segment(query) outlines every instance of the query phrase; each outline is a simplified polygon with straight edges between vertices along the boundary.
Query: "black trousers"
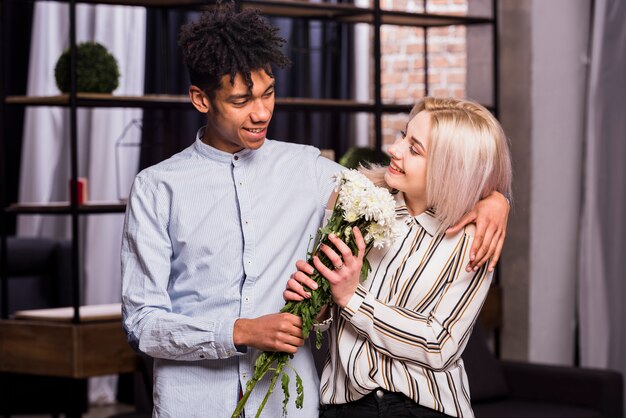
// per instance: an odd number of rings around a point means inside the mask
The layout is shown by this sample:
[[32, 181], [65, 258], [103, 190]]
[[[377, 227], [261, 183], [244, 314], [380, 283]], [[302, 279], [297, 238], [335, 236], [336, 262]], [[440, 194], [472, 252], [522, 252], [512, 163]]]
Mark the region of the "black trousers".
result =
[[449, 416], [429, 408], [421, 406], [403, 394], [391, 392], [381, 389], [377, 389], [359, 400], [345, 404], [331, 405], [321, 405], [319, 418], [429, 418], [443, 418]]

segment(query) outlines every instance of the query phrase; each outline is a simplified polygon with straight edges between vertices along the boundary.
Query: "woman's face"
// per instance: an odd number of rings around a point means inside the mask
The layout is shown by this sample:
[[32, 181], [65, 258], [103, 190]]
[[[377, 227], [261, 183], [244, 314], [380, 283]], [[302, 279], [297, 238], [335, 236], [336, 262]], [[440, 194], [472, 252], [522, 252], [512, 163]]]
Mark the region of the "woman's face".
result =
[[403, 192], [409, 211], [414, 215], [421, 213], [427, 209], [426, 187], [427, 161], [427, 154], [430, 142], [431, 118], [429, 112], [421, 111], [408, 123], [406, 133], [387, 149], [391, 159], [390, 165], [385, 175], [385, 181], [391, 187]]

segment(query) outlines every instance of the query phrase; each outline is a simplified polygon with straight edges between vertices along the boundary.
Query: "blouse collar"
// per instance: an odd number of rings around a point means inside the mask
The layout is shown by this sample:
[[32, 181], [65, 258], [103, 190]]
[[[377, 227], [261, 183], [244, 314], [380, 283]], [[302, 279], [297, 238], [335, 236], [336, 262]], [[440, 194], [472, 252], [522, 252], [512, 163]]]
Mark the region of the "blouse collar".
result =
[[405, 201], [403, 192], [395, 191], [396, 207], [396, 215], [399, 220], [404, 220], [407, 225], [411, 225], [414, 222], [418, 223], [429, 235], [434, 236], [436, 235], [442, 223], [437, 219], [433, 209], [429, 209], [415, 216], [411, 216]]

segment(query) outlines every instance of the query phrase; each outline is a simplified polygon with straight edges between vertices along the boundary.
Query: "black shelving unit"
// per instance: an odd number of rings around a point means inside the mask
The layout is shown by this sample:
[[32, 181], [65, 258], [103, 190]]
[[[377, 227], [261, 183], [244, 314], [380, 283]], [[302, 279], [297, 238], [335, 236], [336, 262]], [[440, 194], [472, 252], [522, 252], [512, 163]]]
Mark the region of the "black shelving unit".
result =
[[[374, 99], [368, 103], [351, 100], [317, 99], [298, 97], [276, 99], [276, 110], [284, 112], [367, 112], [374, 116], [375, 145], [377, 152], [382, 152], [382, 118], [385, 113], [408, 113], [412, 105], [404, 104], [383, 103], [381, 76], [381, 25], [394, 25], [424, 28], [425, 55], [427, 55], [427, 28], [455, 25], [490, 25], [493, 29], [494, 95], [491, 110], [498, 115], [497, 0], [493, 0], [492, 17], [444, 15], [383, 10], [379, 0], [372, 0], [372, 7], [364, 8], [343, 4], [313, 3], [290, 0], [240, 0], [237, 5], [242, 9], [257, 8], [268, 16], [341, 22], [347, 24], [366, 23], [372, 26], [372, 49], [374, 57]], [[116, 108], [123, 107], [153, 109], [191, 109], [188, 97], [179, 95], [149, 94], [138, 96], [118, 96], [80, 93], [76, 92], [76, 7], [78, 3], [140, 6], [158, 9], [165, 17], [168, 9], [173, 8], [197, 10], [208, 5], [215, 4], [215, 0], [48, 0], [68, 3], [70, 20], [70, 90], [68, 94], [42, 97], [10, 96], [6, 94], [4, 65], [7, 60], [5, 46], [8, 35], [2, 22], [12, 17], [6, 15], [5, 2], [18, 0], [1, 0], [0, 5], [0, 58], [4, 64], [0, 67], [0, 121], [4, 122], [6, 115], [5, 109], [10, 106], [53, 106], [69, 108], [71, 181], [75, 184], [78, 177], [77, 108]], [[81, 295], [79, 248], [79, 220], [81, 216], [125, 212], [125, 203], [107, 202], [79, 204], [77, 200], [77, 190], [72, 188], [70, 202], [39, 204], [27, 204], [7, 201], [5, 124], [0, 122], [0, 216], [0, 300], [2, 307], [0, 323], [16, 322], [8, 319], [7, 236], [7, 218], [19, 215], [42, 215], [69, 216], [71, 220], [72, 252], [72, 325], [51, 330], [51, 336], [63, 331], [69, 340], [82, 341], [120, 331], [119, 323], [93, 325], [81, 323], [80, 311]], [[118, 345], [105, 352], [105, 356], [119, 363], [112, 366], [117, 371], [132, 371], [133, 357], [121, 335]], [[99, 373], [90, 369], [69, 365], [55, 376], [71, 376], [76, 382]], [[80, 364], [89, 366], [88, 354], [84, 352], [73, 353]], [[22, 325], [13, 323], [11, 330], [20, 329]], [[425, 62], [425, 74], [429, 73], [427, 56]], [[427, 75], [424, 90], [429, 91]], [[41, 328], [41, 332], [49, 332], [48, 326]], [[46, 374], [40, 370], [27, 372]], [[92, 337], [80, 337], [81, 332]], [[499, 340], [496, 335], [496, 353]], [[111, 343], [103, 341], [100, 347]]]
[[[6, 200], [7, 196], [6, 187], [7, 180], [6, 173], [7, 172], [6, 165], [5, 128], [3, 123], [0, 129], [0, 208], [2, 210], [0, 213], [0, 303], [2, 308], [0, 312], [0, 319], [8, 318], [8, 291], [7, 268], [7, 244], [6, 215], [3, 213], [6, 206]], [[6, 81], [4, 60], [5, 54], [5, 33], [6, 25], [0, 23], [0, 120], [4, 122], [5, 110], [5, 99], [6, 95], [5, 88], [5, 79]], [[0, 2], [0, 22], [4, 22], [5, 16], [5, 6], [4, 2]]]
[[[4, 371], [70, 377], [76, 381], [74, 393], [81, 393], [81, 381], [91, 376], [102, 374], [104, 369], [95, 367], [93, 357], [99, 355], [113, 360], [107, 374], [133, 371], [134, 355], [126, 344], [118, 321], [107, 323], [81, 323], [80, 308], [81, 301], [80, 260], [79, 255], [80, 217], [125, 212], [125, 204], [117, 202], [92, 202], [78, 204], [76, 188], [72, 188], [70, 202], [52, 202], [44, 204], [29, 204], [7, 201], [7, 185], [10, 180], [6, 174], [5, 120], [7, 106], [49, 106], [69, 108], [71, 183], [76, 184], [78, 172], [77, 109], [82, 108], [132, 108], [178, 110], [191, 108], [188, 97], [179, 95], [149, 94], [138, 96], [118, 96], [80, 93], [76, 91], [76, 8], [78, 3], [138, 6], [158, 9], [164, 12], [171, 8], [195, 10], [214, 4], [216, 0], [48, 0], [68, 4], [70, 21], [70, 90], [68, 94], [41, 97], [7, 96], [5, 66], [10, 60], [6, 53], [5, 43], [8, 38], [3, 23], [12, 17], [6, 15], [5, 2], [22, 0], [0, 0], [0, 117], [0, 302], [2, 306], [0, 323], [19, 343], [28, 344], [30, 336], [47, 334], [43, 337], [49, 352], [72, 350], [72, 364], [57, 365], [54, 371], [25, 360], [25, 369]], [[72, 242], [71, 279], [72, 323], [66, 326], [35, 323], [30, 325], [32, 334], [19, 334], [25, 326], [9, 319], [8, 305], [7, 248], [7, 220], [17, 215], [49, 215], [70, 217]], [[425, 29], [424, 41], [427, 46], [427, 28], [455, 25], [490, 25], [494, 30], [494, 101], [491, 107], [496, 115], [498, 110], [497, 58], [497, 0], [493, 0], [493, 12], [492, 17], [444, 15], [383, 10], [379, 0], [372, 0], [372, 7], [364, 8], [343, 4], [314, 3], [298, 0], [245, 0], [237, 2], [240, 9], [257, 8], [268, 16], [339, 22], [345, 24], [365, 23], [371, 25], [373, 32], [373, 67], [374, 99], [368, 103], [349, 100], [315, 99], [303, 97], [276, 98], [276, 110], [283, 112], [367, 112], [374, 116], [375, 146], [380, 153], [382, 149], [382, 118], [384, 113], [409, 113], [411, 106], [407, 104], [383, 103], [381, 75], [381, 25], [390, 25], [418, 27]], [[74, 349], [86, 340], [98, 346], [99, 351], [95, 355], [92, 348]], [[428, 74], [428, 48], [425, 52], [426, 71]], [[115, 342], [105, 338], [117, 334]], [[58, 341], [70, 341], [60, 348]], [[426, 91], [428, 91], [428, 77], [426, 77]], [[57, 341], [57, 334], [64, 337]]]
[[[411, 106], [407, 104], [391, 104], [382, 102], [381, 67], [381, 25], [391, 25], [419, 27], [424, 29], [424, 41], [426, 46], [425, 73], [429, 72], [427, 54], [427, 28], [455, 25], [490, 25], [494, 30], [494, 94], [492, 111], [498, 115], [497, 46], [497, 0], [492, 0], [493, 12], [492, 17], [447, 15], [383, 10], [379, 0], [373, 0], [372, 8], [364, 8], [346, 4], [314, 3], [289, 0], [242, 0], [237, 2], [240, 9], [257, 8], [268, 16], [331, 21], [349, 24], [364, 23], [372, 25], [373, 33], [374, 75], [374, 100], [366, 103], [349, 100], [294, 98], [277, 98], [276, 111], [368, 112], [374, 115], [375, 147], [380, 153], [382, 148], [382, 117], [384, 113], [407, 113]], [[70, 108], [70, 145], [71, 179], [75, 184], [77, 177], [78, 158], [77, 139], [77, 109], [81, 107], [103, 108], [122, 107], [174, 109], [190, 109], [187, 96], [170, 95], [117, 96], [80, 93], [76, 91], [75, 57], [76, 51], [76, 7], [78, 3], [138, 6], [160, 9], [165, 12], [171, 8], [196, 10], [216, 3], [213, 0], [48, 0], [68, 3], [70, 19], [70, 90], [69, 94], [43, 97], [7, 96], [1, 89], [0, 116], [4, 117], [4, 106], [57, 106]], [[0, 189], [2, 209], [0, 213], [1, 243], [0, 290], [2, 294], [2, 318], [7, 319], [6, 236], [5, 224], [6, 217], [18, 214], [46, 214], [70, 216], [72, 220], [72, 270], [74, 323], [80, 322], [79, 312], [81, 288], [79, 277], [79, 216], [103, 213], [119, 213], [124, 211], [124, 204], [78, 204], [76, 188], [72, 188], [70, 203], [26, 205], [6, 201], [5, 150], [1, 148]], [[10, 17], [4, 15], [1, 1], [0, 8], [0, 22]], [[0, 133], [0, 147], [4, 144], [3, 129]], [[428, 77], [426, 76], [425, 85], [428, 93]], [[4, 50], [0, 49], [0, 56], [4, 58]], [[0, 73], [1, 79], [4, 84], [4, 74]], [[1, 49], [4, 39], [0, 39]]]

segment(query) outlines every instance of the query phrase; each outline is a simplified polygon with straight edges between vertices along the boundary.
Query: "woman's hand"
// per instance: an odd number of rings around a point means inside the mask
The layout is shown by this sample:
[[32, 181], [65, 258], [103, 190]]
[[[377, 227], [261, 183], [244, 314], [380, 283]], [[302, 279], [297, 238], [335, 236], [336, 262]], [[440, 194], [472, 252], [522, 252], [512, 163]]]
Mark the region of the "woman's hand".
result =
[[[306, 286], [310, 289], [315, 290], [319, 287], [315, 281], [308, 276], [314, 272], [314, 268], [304, 261], [299, 259], [296, 263], [297, 272], [291, 275], [291, 276], [287, 283], [285, 291], [283, 293], [283, 297], [287, 302], [292, 301], [298, 302], [311, 297], [311, 294], [305, 290], [304, 286]], [[328, 318], [330, 313], [327, 305], [321, 308], [321, 309], [316, 318], [316, 322], [321, 322]]]
[[317, 255], [313, 258], [314, 265], [321, 275], [328, 280], [334, 302], [341, 307], [345, 307], [355, 292], [360, 280], [361, 268], [362, 268], [365, 249], [365, 243], [362, 234], [358, 228], [354, 226], [353, 231], [359, 254], [355, 256], [347, 245], [339, 238], [334, 234], [329, 235], [329, 239], [336, 249], [334, 249], [327, 245], [323, 245], [319, 248], [329, 259], [334, 267], [334, 269], [330, 269], [323, 264]]
[[310, 298], [311, 294], [304, 289], [303, 285], [308, 287], [309, 289], [316, 290], [318, 286], [316, 282], [308, 276], [314, 272], [314, 268], [304, 261], [299, 259], [296, 263], [297, 272], [293, 273], [287, 283], [285, 291], [283, 293], [283, 298], [287, 301], [301, 301]]

